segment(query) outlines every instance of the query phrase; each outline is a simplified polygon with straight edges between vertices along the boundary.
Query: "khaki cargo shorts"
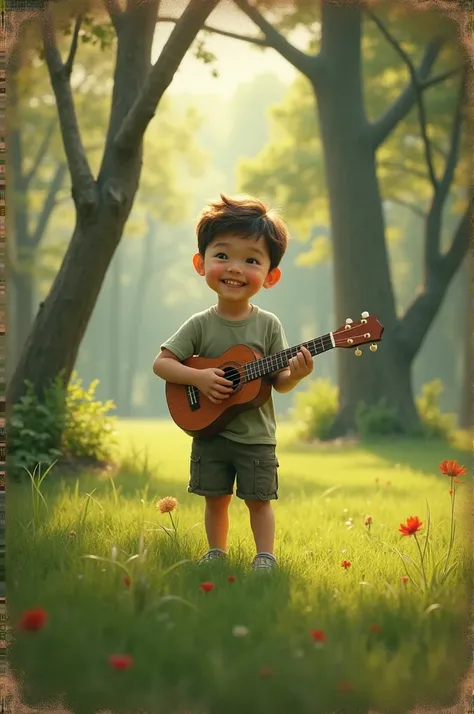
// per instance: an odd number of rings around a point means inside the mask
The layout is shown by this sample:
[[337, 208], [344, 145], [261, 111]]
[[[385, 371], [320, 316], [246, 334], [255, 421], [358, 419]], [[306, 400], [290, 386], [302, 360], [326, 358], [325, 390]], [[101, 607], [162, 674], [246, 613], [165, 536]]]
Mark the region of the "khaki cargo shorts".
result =
[[233, 494], [235, 477], [237, 477], [236, 495], [243, 500], [273, 500], [278, 498], [278, 460], [275, 454], [275, 446], [270, 444], [241, 444], [218, 435], [207, 439], [193, 439], [190, 463], [190, 477], [188, 492], [203, 496], [220, 496]]

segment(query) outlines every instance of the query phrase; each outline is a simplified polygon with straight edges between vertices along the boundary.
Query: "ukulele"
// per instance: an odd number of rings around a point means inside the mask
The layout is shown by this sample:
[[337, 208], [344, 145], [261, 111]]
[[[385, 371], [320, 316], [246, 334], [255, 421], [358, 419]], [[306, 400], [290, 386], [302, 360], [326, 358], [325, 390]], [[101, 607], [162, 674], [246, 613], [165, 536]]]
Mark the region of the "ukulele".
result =
[[217, 434], [242, 411], [260, 407], [270, 398], [272, 386], [269, 376], [287, 367], [290, 358], [295, 356], [303, 344], [314, 357], [335, 348], [355, 348], [356, 357], [362, 354], [358, 346], [371, 342], [370, 351], [376, 351], [384, 329], [375, 316], [369, 316], [369, 312], [362, 312], [360, 322], [354, 323], [349, 317], [343, 326], [332, 332], [266, 357], [264, 357], [246, 345], [240, 344], [234, 346], [216, 358], [209, 358], [194, 356], [183, 361], [184, 365], [197, 369], [218, 368], [224, 371], [224, 378], [232, 382], [234, 392], [228, 398], [216, 404], [207, 399], [195, 386], [166, 382], [166, 396], [169, 412], [175, 423], [190, 436], [204, 438]]

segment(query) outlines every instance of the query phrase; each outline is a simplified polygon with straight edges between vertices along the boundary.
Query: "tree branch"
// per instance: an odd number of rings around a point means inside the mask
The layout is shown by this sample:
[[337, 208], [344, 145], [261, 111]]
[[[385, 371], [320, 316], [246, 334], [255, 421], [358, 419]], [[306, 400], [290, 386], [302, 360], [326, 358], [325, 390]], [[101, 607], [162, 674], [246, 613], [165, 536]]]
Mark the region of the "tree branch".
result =
[[446, 197], [453, 179], [454, 173], [458, 162], [461, 132], [463, 120], [463, 106], [467, 81], [467, 68], [465, 68], [461, 80], [455, 114], [452, 125], [449, 148], [446, 160], [445, 169], [439, 185], [438, 196], [440, 200], [444, 201]]
[[[202, 30], [210, 33], [224, 36], [233, 39], [244, 41], [248, 43], [263, 47], [270, 47], [269, 43], [265, 39], [261, 38], [243, 35], [204, 24]], [[179, 19], [168, 16], [157, 17], [157, 23], [177, 23]]]
[[67, 166], [63, 161], [58, 167], [52, 180], [48, 194], [45, 201], [40, 215], [37, 222], [36, 227], [30, 241], [33, 247], [37, 248], [45, 232], [48, 223], [53, 211], [57, 204], [56, 196], [62, 185], [67, 171]]
[[427, 79], [419, 83], [420, 88], [423, 90], [429, 88], [438, 84], [466, 70], [466, 66], [465, 65], [451, 69]]
[[156, 108], [164, 93], [170, 84], [184, 56], [208, 17], [217, 5], [220, 0], [191, 0], [173, 29], [157, 60], [150, 70], [137, 98], [122, 123], [113, 140], [116, 149], [120, 151], [132, 151], [141, 143], [145, 130], [155, 113]]
[[400, 56], [407, 66], [411, 77], [411, 82], [415, 95], [415, 99], [418, 109], [421, 133], [424, 146], [425, 158], [428, 169], [430, 180], [435, 190], [436, 190], [438, 183], [434, 168], [432, 156], [432, 152], [427, 130], [427, 123], [422, 91], [417, 75], [417, 72], [412, 60], [396, 39], [389, 31], [378, 17], [371, 11], [367, 9], [368, 14], [390, 44]]
[[458, 100], [452, 126], [450, 143], [446, 159], [445, 168], [442, 178], [434, 192], [427, 218], [427, 228], [425, 236], [425, 271], [430, 272], [439, 260], [442, 225], [443, 209], [453, 178], [458, 161], [461, 130], [463, 119], [463, 104], [466, 78], [465, 73], [461, 82]]
[[447, 289], [454, 275], [460, 266], [467, 253], [469, 242], [469, 226], [472, 209], [472, 199], [464, 216], [460, 222], [456, 231], [450, 248], [443, 258], [438, 258], [437, 264], [431, 267], [429, 272], [425, 279], [423, 290], [417, 295], [399, 323], [399, 337], [403, 351], [408, 358], [413, 358], [420, 348], [444, 298]]
[[265, 36], [266, 41], [270, 47], [274, 49], [285, 59], [308, 78], [314, 79], [315, 75], [319, 70], [321, 63], [321, 59], [319, 55], [312, 56], [305, 53], [293, 46], [259, 11], [255, 5], [249, 3], [248, 0], [234, 0], [235, 4], [255, 23]]
[[[416, 91], [412, 81], [411, 81], [395, 101], [378, 120], [372, 123], [372, 133], [374, 149], [377, 149], [388, 137], [399, 123], [412, 109], [416, 101]], [[416, 74], [418, 86], [422, 86], [422, 83], [426, 80], [437, 57], [441, 48], [442, 41], [438, 40], [428, 44], [421, 62]]]
[[72, 72], [75, 56], [77, 51], [79, 34], [82, 22], [82, 15], [79, 15], [76, 19], [70, 51], [66, 62], [64, 66], [68, 78], [70, 78]]
[[38, 169], [46, 154], [56, 126], [57, 121], [54, 117], [50, 122], [44, 135], [31, 169], [25, 177], [25, 189], [29, 186], [34, 178]]
[[79, 128], [71, 89], [67, 72], [61, 58], [56, 42], [51, 10], [48, 5], [41, 14], [41, 20], [45, 59], [47, 64], [51, 83], [56, 99], [62, 138], [71, 177], [73, 197], [78, 209], [82, 208], [89, 210], [95, 207], [98, 199], [96, 185], [84, 149]]
[[116, 32], [118, 32], [119, 26], [123, 13], [118, 0], [104, 0], [104, 4], [107, 11], [109, 15]]
[[467, 209], [456, 230], [450, 247], [441, 260], [444, 273], [448, 284], [459, 268], [468, 251], [469, 243], [470, 224], [473, 218], [472, 214], [473, 200], [471, 199]]

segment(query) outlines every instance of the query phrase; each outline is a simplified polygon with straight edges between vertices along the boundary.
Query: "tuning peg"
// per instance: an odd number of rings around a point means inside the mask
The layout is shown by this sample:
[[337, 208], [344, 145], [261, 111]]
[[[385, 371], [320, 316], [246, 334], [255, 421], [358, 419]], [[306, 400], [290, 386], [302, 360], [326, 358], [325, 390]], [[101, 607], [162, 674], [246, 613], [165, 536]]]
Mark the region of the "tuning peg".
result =
[[359, 357], [362, 355], [362, 351], [358, 348], [356, 348], [355, 353], [356, 356]]
[[364, 319], [368, 318], [369, 316], [369, 312], [365, 311], [361, 313], [361, 317]]
[[371, 344], [369, 349], [371, 350], [369, 351], [376, 352], [378, 348], [379, 347], [375, 344]]
[[351, 325], [353, 322], [354, 321], [350, 318], [347, 318], [345, 321], [345, 329], [351, 329]]

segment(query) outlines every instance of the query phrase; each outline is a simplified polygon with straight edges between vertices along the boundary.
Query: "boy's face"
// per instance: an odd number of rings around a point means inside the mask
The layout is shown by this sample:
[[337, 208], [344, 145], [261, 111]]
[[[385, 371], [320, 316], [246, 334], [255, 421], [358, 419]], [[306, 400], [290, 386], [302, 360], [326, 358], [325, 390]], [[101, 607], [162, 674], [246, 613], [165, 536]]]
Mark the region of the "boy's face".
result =
[[199, 275], [204, 276], [209, 287], [217, 293], [219, 297], [226, 301], [247, 303], [262, 287], [267, 288], [273, 287], [279, 280], [281, 273], [278, 267], [270, 271], [270, 258], [266, 244], [264, 240], [225, 234], [216, 237], [207, 247], [204, 258], [198, 253], [194, 255], [193, 262], [194, 266]]

